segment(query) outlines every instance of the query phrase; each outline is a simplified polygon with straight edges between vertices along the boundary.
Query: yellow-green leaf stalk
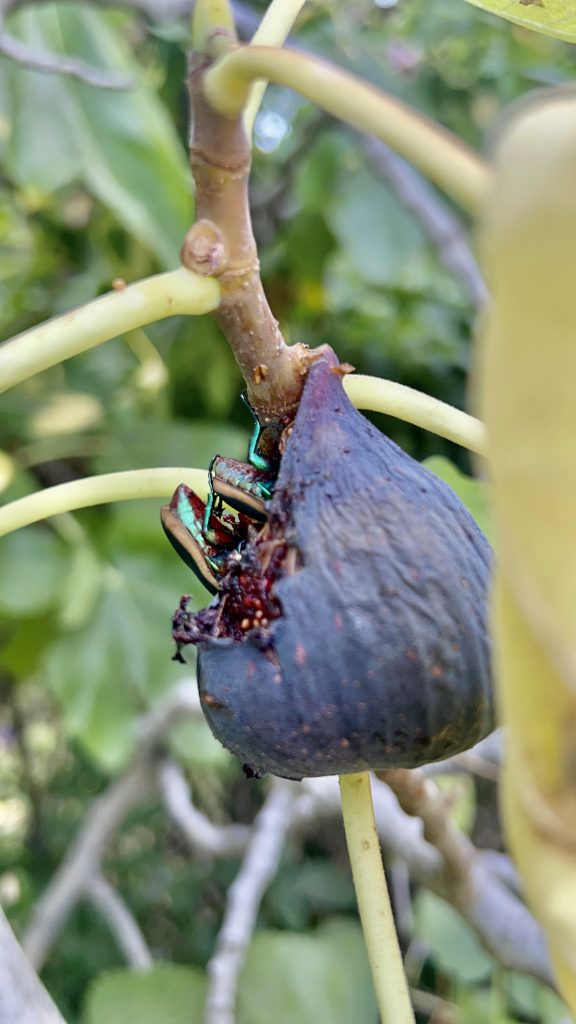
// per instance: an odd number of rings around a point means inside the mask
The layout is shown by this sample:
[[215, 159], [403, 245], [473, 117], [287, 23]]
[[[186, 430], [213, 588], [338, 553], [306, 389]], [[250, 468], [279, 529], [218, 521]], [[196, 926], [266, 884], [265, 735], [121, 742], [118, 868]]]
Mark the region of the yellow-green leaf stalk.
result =
[[[281, 47], [292, 29], [306, 0], [272, 0], [252, 40], [253, 45]], [[268, 83], [265, 79], [253, 82], [243, 116], [247, 135], [251, 136], [255, 119], [263, 98]]]
[[193, 10], [192, 21], [192, 47], [197, 52], [214, 56], [219, 52], [223, 52], [237, 41], [237, 37], [232, 8], [227, 0], [196, 0]]
[[[144, 498], [166, 498], [183, 481], [204, 498], [207, 493], [207, 471], [200, 469], [159, 467], [154, 468], [99, 475], [62, 484], [33, 493], [0, 507], [0, 537], [52, 516], [74, 511], [87, 506]], [[388, 414], [434, 432], [481, 454], [485, 448], [484, 427], [479, 421], [459, 410], [415, 390], [391, 381], [359, 375], [353, 388], [349, 387], [350, 377], [344, 383], [352, 400], [358, 407]], [[2, 472], [3, 466], [0, 451], [0, 491], [3, 483]]]
[[576, 1012], [576, 328], [576, 91], [549, 92], [520, 107], [503, 128], [496, 154], [494, 174], [485, 211], [482, 239], [486, 273], [493, 296], [482, 345], [480, 382], [481, 408], [487, 425], [489, 466], [493, 493], [499, 572], [494, 610], [496, 670], [502, 716], [508, 731], [503, 790], [506, 822], [511, 849], [521, 871], [527, 896], [547, 933], [560, 987], [572, 1011]]
[[183, 481], [204, 499], [208, 489], [208, 474], [205, 470], [182, 467], [157, 467], [150, 469], [133, 470], [84, 478], [57, 485], [31, 494], [0, 507], [0, 537], [19, 529], [50, 517], [96, 505], [120, 501], [150, 498], [167, 498]]
[[414, 1016], [383, 867], [374, 815], [369, 772], [341, 775], [339, 780], [346, 837], [361, 922], [367, 949], [378, 1007], [382, 1024], [414, 1024]]
[[244, 107], [253, 81], [263, 79], [292, 88], [336, 117], [360, 130], [374, 135], [383, 140], [471, 213], [476, 214], [484, 197], [489, 170], [479, 155], [445, 128], [401, 101], [333, 65], [299, 52], [271, 47], [250, 45], [234, 49], [223, 56], [204, 76], [204, 93], [213, 108], [226, 118], [233, 118], [239, 115]]
[[213, 278], [200, 276], [183, 267], [148, 278], [128, 286], [118, 281], [114, 290], [78, 308], [56, 317], [27, 331], [0, 345], [0, 394], [37, 373], [126, 332], [173, 315], [199, 315], [216, 310], [220, 301], [220, 285]]

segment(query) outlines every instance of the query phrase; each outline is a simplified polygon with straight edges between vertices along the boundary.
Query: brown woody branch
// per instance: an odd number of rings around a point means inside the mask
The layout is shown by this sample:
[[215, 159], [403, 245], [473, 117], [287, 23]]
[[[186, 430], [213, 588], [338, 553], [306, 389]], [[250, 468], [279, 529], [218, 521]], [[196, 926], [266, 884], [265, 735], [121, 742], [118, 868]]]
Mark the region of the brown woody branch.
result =
[[291, 418], [298, 404], [307, 363], [307, 348], [303, 345], [287, 346], [271, 311], [261, 283], [257, 250], [252, 228], [248, 195], [248, 183], [251, 161], [251, 149], [241, 118], [229, 119], [215, 113], [203, 96], [202, 81], [210, 61], [196, 54], [192, 59], [188, 81], [192, 115], [193, 131], [190, 153], [192, 170], [196, 186], [197, 221], [187, 234], [182, 251], [183, 263], [197, 273], [217, 277], [222, 291], [221, 304], [215, 315], [233, 350], [247, 385], [248, 397], [262, 424], [281, 422]]
[[[482, 855], [465, 835], [458, 830], [450, 819], [447, 801], [434, 782], [420, 770], [397, 769], [377, 772], [377, 778], [391, 790], [404, 814], [422, 822], [423, 838], [440, 856], [440, 863], [429, 876], [426, 870], [421, 873], [411, 864], [410, 857], [406, 858], [412, 873], [454, 906], [473, 928], [484, 946], [505, 969], [530, 974], [554, 988], [555, 983], [543, 934], [527, 908], [491, 867], [489, 859]], [[378, 794], [375, 790], [375, 806], [378, 807]]]

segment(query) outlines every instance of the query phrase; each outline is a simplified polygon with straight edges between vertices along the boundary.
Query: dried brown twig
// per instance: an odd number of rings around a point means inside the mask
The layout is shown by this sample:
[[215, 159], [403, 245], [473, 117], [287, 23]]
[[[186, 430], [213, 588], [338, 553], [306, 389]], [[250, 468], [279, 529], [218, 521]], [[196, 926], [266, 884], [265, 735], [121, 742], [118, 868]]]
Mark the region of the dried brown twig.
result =
[[471, 925], [485, 947], [504, 968], [533, 975], [554, 988], [555, 983], [543, 934], [527, 908], [503, 880], [502, 875], [491, 867], [489, 859], [479, 854], [468, 838], [459, 831], [450, 819], [447, 801], [434, 782], [420, 770], [397, 769], [377, 773], [378, 778], [393, 792], [402, 810], [422, 825], [424, 838], [439, 854], [440, 862], [432, 876], [421, 875], [422, 881], [454, 906]]

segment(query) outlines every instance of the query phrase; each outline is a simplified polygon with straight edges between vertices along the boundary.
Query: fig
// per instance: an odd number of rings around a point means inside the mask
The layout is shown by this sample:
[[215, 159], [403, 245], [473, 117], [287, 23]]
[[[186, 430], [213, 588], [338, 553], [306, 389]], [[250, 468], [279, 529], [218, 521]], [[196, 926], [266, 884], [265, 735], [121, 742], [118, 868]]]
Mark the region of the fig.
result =
[[296, 418], [284, 436], [284, 448], [271, 499], [266, 504], [267, 522], [248, 527], [246, 539], [229, 555], [218, 595], [208, 608], [193, 614], [184, 598], [172, 624], [179, 650], [190, 642], [198, 647], [198, 682], [203, 710], [215, 736], [240, 758], [248, 775], [272, 774], [291, 779], [396, 767], [413, 767], [449, 757], [473, 745], [494, 727], [490, 657], [486, 618], [491, 552], [488, 542], [453, 491], [374, 427], [350, 402], [341, 383], [344, 371], [331, 349], [309, 368]]

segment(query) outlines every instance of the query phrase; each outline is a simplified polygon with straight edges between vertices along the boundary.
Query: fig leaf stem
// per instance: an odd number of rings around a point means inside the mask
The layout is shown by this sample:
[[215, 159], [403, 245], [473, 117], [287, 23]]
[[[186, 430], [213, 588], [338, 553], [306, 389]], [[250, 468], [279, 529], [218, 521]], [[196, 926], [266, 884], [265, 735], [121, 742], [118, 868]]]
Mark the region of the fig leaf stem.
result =
[[[281, 47], [292, 29], [306, 0], [272, 0], [264, 15], [260, 24], [252, 40], [252, 45]], [[246, 134], [251, 137], [255, 120], [268, 83], [265, 79], [253, 83], [250, 90], [249, 98], [244, 109], [244, 123]]]
[[386, 414], [413, 424], [447, 439], [480, 455], [486, 455], [487, 440], [485, 426], [481, 421], [454, 407], [417, 390], [392, 380], [351, 373], [344, 378], [344, 387], [352, 403], [359, 409]]
[[213, 56], [223, 53], [238, 41], [232, 8], [228, 0], [196, 0], [193, 10], [191, 30], [192, 46], [195, 51], [208, 55]]
[[345, 831], [356, 895], [382, 1024], [414, 1024], [414, 1016], [393, 918], [392, 909], [384, 872], [375, 821], [369, 772], [341, 775], [339, 779]]
[[173, 315], [199, 315], [216, 310], [220, 301], [220, 287], [214, 279], [198, 275], [182, 267], [176, 270], [153, 276], [128, 286], [121, 284], [114, 290], [80, 307], [39, 325], [0, 345], [0, 393], [69, 358], [134, 329]]
[[49, 517], [95, 505], [142, 498], [165, 498], [173, 492], [180, 483], [185, 482], [202, 497], [206, 497], [208, 477], [206, 470], [183, 467], [159, 467], [151, 469], [136, 470], [98, 475], [61, 484], [27, 495], [0, 508], [0, 537]]
[[417, 168], [472, 215], [477, 214], [485, 196], [488, 177], [488, 166], [477, 153], [445, 128], [401, 101], [331, 64], [289, 49], [249, 45], [231, 50], [208, 70], [204, 76], [203, 87], [207, 100], [216, 111], [227, 118], [238, 117], [246, 102], [253, 80], [263, 79], [292, 88], [336, 117], [355, 128], [378, 137]]

